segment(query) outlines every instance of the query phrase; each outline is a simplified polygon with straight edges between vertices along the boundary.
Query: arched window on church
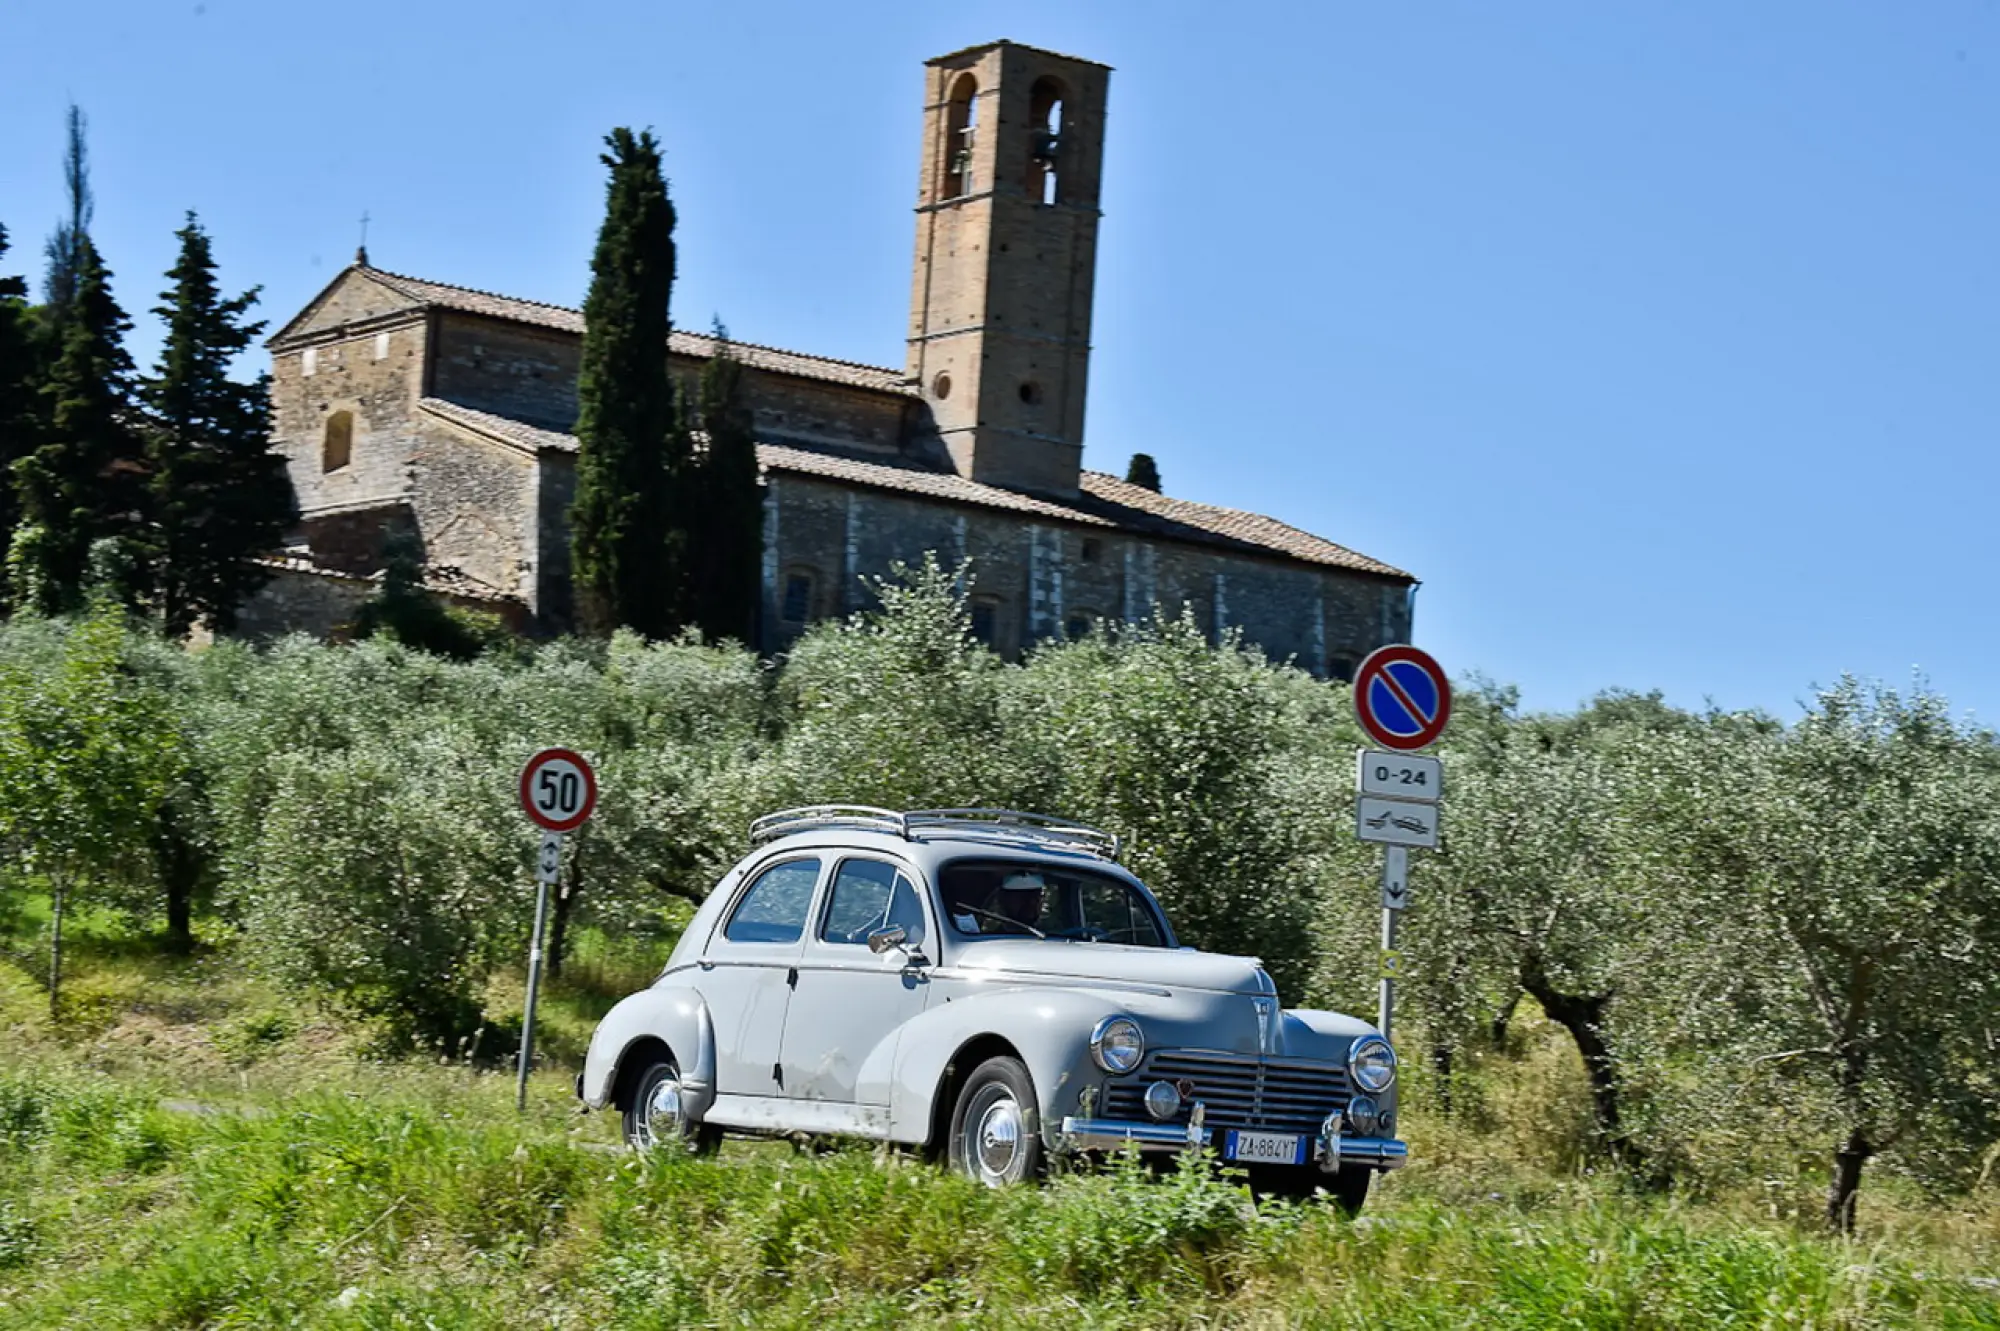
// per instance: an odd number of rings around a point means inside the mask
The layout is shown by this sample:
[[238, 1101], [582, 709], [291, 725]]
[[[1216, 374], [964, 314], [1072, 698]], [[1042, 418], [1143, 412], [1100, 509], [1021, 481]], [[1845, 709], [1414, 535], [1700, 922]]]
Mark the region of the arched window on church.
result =
[[977, 126], [977, 81], [971, 73], [964, 73], [952, 86], [946, 112], [946, 133], [943, 145], [944, 158], [939, 199], [944, 200], [971, 194], [974, 188], [973, 155]]
[[353, 428], [353, 417], [351, 411], [342, 410], [332, 413], [325, 421], [322, 456], [323, 472], [332, 472], [346, 467], [351, 463]]
[[1029, 197], [1037, 202], [1052, 205], [1062, 201], [1059, 165], [1064, 95], [1063, 86], [1056, 79], [1045, 77], [1036, 82], [1031, 91], [1030, 148], [1026, 185]]

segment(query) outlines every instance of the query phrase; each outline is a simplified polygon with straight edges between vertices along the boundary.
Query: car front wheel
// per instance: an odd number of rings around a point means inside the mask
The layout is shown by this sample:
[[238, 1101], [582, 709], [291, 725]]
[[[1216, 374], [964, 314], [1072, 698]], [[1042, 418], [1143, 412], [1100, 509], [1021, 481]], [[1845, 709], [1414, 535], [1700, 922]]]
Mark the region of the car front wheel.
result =
[[950, 1167], [990, 1187], [1000, 1187], [1035, 1177], [1040, 1171], [1042, 1151], [1032, 1083], [1024, 1065], [1014, 1057], [1000, 1056], [986, 1060], [969, 1076], [959, 1091], [952, 1118], [948, 1155]]
[[633, 1093], [623, 1111], [623, 1132], [628, 1145], [643, 1152], [672, 1146], [697, 1154], [710, 1154], [720, 1145], [720, 1129], [691, 1121], [678, 1068], [670, 1058], [650, 1063], [640, 1071]]

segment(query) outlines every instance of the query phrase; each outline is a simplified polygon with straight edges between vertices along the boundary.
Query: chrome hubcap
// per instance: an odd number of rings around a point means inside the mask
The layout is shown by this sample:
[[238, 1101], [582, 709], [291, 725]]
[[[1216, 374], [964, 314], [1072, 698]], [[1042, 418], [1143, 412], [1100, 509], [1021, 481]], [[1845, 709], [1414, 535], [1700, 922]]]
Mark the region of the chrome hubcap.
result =
[[686, 1136], [686, 1124], [681, 1086], [677, 1079], [670, 1077], [657, 1084], [649, 1097], [643, 1122], [645, 1145], [650, 1147], [677, 1141]]
[[1012, 1171], [1021, 1153], [1022, 1117], [1018, 1103], [1004, 1092], [985, 1107], [970, 1135], [974, 1139], [967, 1144], [973, 1148], [968, 1153], [976, 1162], [981, 1180], [991, 1185], [1010, 1180]]

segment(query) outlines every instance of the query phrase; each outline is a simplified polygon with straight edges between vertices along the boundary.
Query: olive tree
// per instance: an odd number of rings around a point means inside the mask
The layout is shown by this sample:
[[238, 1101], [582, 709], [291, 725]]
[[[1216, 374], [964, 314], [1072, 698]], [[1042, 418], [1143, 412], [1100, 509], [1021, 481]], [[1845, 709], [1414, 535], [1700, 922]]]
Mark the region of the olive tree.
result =
[[1002, 711], [1005, 666], [974, 638], [964, 593], [968, 570], [948, 571], [929, 558], [875, 585], [880, 610], [816, 626], [793, 648], [777, 686], [777, 704], [784, 735], [759, 779], [768, 805], [853, 801], [898, 808], [1046, 804], [1053, 774], [1032, 770], [1014, 756]]
[[363, 742], [341, 750], [280, 755], [272, 764], [272, 785], [246, 894], [246, 942], [267, 973], [295, 988], [330, 995], [337, 1008], [378, 1023], [397, 1043], [411, 1038], [441, 1046], [471, 1034], [485, 1020], [479, 996], [493, 967], [514, 956], [523, 933], [533, 840], [511, 799], [514, 771], [464, 730], [441, 725], [427, 735]]
[[1036, 651], [1015, 680], [1009, 710], [1034, 782], [1025, 782], [1048, 806], [1114, 830], [1126, 840], [1125, 862], [1160, 895], [1184, 941], [1214, 950], [1258, 955], [1286, 994], [1299, 997], [1312, 976], [1319, 889], [1307, 851], [1324, 810], [1299, 806], [1304, 788], [1289, 778], [1303, 757], [1300, 734], [1287, 728], [1293, 684], [1322, 688], [1233, 641], [1213, 648], [1185, 615]]
[[122, 609], [102, 596], [87, 615], [60, 631], [60, 650], [50, 661], [12, 652], [0, 657], [0, 825], [26, 872], [45, 882], [51, 898], [49, 994], [52, 1015], [59, 1009], [65, 908], [79, 891], [112, 888], [118, 881], [147, 873], [146, 855], [160, 808], [181, 769], [184, 756], [165, 699], [124, 666], [125, 629]]
[[1783, 737], [1712, 751], [1706, 815], [1688, 827], [1690, 885], [1705, 894], [1711, 917], [1729, 921], [1705, 946], [1714, 987], [1728, 994], [1739, 1022], [1737, 1045], [1753, 1085], [1790, 1083], [1808, 1088], [1833, 1148], [1826, 1218], [1836, 1229], [1851, 1230], [1866, 1162], [1892, 1150], [1919, 1171], [1947, 1177], [2000, 1132], [2000, 1087], [1992, 1069], [1992, 1034], [2000, 1028], [2000, 783], [1994, 776], [1992, 739], [1954, 723], [1943, 699], [1919, 687], [1908, 695], [1848, 679], [1819, 695], [1806, 716]]

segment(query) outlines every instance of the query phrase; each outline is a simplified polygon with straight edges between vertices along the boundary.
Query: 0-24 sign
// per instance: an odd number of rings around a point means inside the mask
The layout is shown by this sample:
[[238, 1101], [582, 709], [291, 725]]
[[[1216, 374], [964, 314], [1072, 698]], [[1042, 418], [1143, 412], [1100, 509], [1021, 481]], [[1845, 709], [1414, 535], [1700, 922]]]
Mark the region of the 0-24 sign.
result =
[[1441, 799], [1442, 765], [1438, 759], [1400, 753], [1363, 749], [1357, 755], [1357, 791], [1361, 794], [1436, 804]]
[[597, 799], [595, 774], [588, 761], [571, 749], [549, 748], [536, 753], [524, 767], [520, 779], [520, 801], [528, 817], [548, 832], [564, 833], [574, 830], [590, 817]]

